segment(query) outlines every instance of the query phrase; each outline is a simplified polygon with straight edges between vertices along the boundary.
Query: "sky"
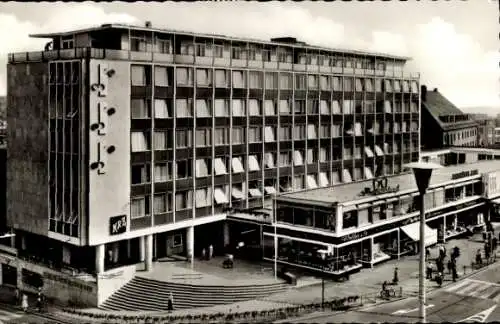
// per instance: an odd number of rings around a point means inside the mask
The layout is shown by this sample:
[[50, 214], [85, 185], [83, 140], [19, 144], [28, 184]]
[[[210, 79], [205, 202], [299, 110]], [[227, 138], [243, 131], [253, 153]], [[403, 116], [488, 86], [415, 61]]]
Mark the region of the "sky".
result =
[[492, 114], [500, 113], [500, 69], [498, 1], [489, 0], [411, 1], [405, 2], [396, 1], [350, 2], [202, 2], [184, 3], [180, 2], [148, 3], [143, 2], [129, 3], [118, 2], [102, 3], [87, 2], [79, 3], [0, 3], [0, 96], [6, 94], [6, 75], [7, 53], [42, 50], [47, 40], [31, 39], [29, 33], [52, 32], [108, 23], [124, 23], [141, 25], [150, 20], [154, 27], [255, 38], [267, 40], [272, 37], [291, 36], [310, 44], [336, 48], [364, 50], [408, 56], [413, 59], [407, 63], [407, 72], [420, 72], [422, 83], [431, 88], [436, 88], [458, 107], [471, 112], [477, 110]]

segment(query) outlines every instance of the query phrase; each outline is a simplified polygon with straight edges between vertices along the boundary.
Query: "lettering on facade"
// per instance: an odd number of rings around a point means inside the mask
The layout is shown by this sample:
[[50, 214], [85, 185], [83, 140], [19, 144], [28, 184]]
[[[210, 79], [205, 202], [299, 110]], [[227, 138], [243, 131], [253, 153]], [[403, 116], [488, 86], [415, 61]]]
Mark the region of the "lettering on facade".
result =
[[372, 188], [366, 187], [360, 194], [361, 196], [370, 195], [377, 195], [389, 193], [394, 193], [398, 191], [399, 191], [399, 185], [398, 185], [394, 187], [389, 186], [387, 177], [381, 177], [373, 179], [372, 184]]
[[115, 216], [110, 218], [110, 235], [114, 235], [121, 234], [125, 232], [126, 232], [127, 226], [127, 219], [126, 215], [121, 215], [119, 216]]
[[355, 233], [347, 235], [341, 238], [341, 241], [344, 242], [355, 240], [368, 236], [368, 231], [362, 231], [364, 232]]
[[70, 287], [74, 287], [83, 290], [90, 292], [92, 292], [93, 288], [92, 286], [86, 285], [82, 283], [71, 280], [63, 276], [47, 272], [44, 272], [43, 277], [49, 280], [50, 280], [58, 282]]
[[477, 169], [473, 170], [471, 170], [463, 171], [458, 173], [452, 174], [451, 179], [454, 180], [455, 180], [467, 177], [478, 175], [479, 173]]

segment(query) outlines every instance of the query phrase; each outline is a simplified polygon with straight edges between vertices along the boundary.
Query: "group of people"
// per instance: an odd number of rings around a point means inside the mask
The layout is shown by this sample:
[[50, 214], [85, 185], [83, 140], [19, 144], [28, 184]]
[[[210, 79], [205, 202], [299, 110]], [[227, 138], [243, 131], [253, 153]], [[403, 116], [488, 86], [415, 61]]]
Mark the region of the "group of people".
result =
[[[16, 288], [15, 295], [15, 300], [16, 304], [20, 304], [24, 312], [28, 312], [29, 304], [28, 297], [26, 293], [21, 294], [20, 290]], [[42, 288], [40, 287], [37, 292], [36, 308], [39, 313], [43, 310], [43, 306], [45, 301], [45, 297], [42, 291]]]
[[[202, 249], [202, 260], [208, 260], [212, 259], [214, 251], [213, 246], [214, 245], [209, 245], [208, 249], [205, 248]], [[208, 250], [208, 253], [207, 251]]]
[[[443, 285], [442, 284], [444, 277], [444, 268], [446, 256], [446, 247], [442, 244], [438, 249], [439, 254], [435, 261], [435, 266], [437, 271], [437, 275], [434, 279], [439, 285]], [[451, 252], [450, 257], [447, 264], [448, 273], [452, 275], [452, 279], [455, 283], [458, 277], [457, 268], [457, 259], [460, 254], [459, 248], [455, 246]], [[430, 250], [428, 247], [426, 250], [426, 259], [428, 260], [427, 269], [427, 279], [432, 280], [433, 278], [432, 276], [434, 268], [434, 264], [431, 259]]]

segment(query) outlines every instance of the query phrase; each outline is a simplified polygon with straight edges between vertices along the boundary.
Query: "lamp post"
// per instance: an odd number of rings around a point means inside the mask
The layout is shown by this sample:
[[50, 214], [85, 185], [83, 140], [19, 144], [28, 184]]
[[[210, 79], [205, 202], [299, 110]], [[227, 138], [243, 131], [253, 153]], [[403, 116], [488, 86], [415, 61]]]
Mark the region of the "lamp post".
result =
[[325, 253], [321, 253], [322, 266], [321, 270], [322, 268], [322, 310], [324, 310], [324, 303], [325, 287], [324, 283], [325, 269], [324, 270], [325, 265], [325, 261], [326, 255]]
[[419, 301], [420, 299], [419, 311], [420, 323], [426, 323], [426, 314], [425, 305], [426, 301], [425, 280], [425, 214], [424, 197], [429, 184], [432, 173], [432, 170], [443, 167], [440, 164], [421, 162], [416, 162], [405, 165], [405, 167], [412, 169], [414, 174], [416, 183], [420, 194], [420, 246], [419, 250], [420, 255], [419, 270]]

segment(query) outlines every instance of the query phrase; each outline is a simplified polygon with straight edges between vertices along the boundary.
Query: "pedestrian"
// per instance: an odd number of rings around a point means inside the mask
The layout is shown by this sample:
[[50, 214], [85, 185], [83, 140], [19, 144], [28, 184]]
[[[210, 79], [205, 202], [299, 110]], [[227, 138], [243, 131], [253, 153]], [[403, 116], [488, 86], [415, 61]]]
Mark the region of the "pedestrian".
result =
[[171, 291], [168, 299], [168, 311], [171, 312], [172, 312], [174, 308], [173, 305], [173, 295]]
[[432, 280], [432, 271], [433, 265], [431, 261], [429, 261], [427, 267], [427, 279]]
[[395, 267], [394, 272], [393, 280], [393, 284], [398, 284], [399, 280], [398, 275], [398, 267]]
[[496, 236], [493, 236], [492, 241], [493, 247], [493, 251], [496, 251], [497, 247], [497, 243], [498, 243]]
[[481, 265], [482, 265], [482, 260], [481, 253], [480, 249], [478, 249], [476, 255], [476, 264]]
[[452, 260], [454, 259], [450, 259], [447, 264], [448, 272], [450, 275], [452, 272], [453, 262]]
[[488, 260], [490, 256], [490, 245], [487, 241], [484, 246], [485, 255], [485, 259]]
[[205, 260], [206, 258], [206, 250], [204, 247], [202, 250], [202, 260]]
[[209, 261], [213, 256], [213, 246], [211, 243], [209, 247], [209, 253], [208, 251], [209, 255]]
[[29, 306], [28, 303], [28, 296], [25, 294], [23, 294], [22, 299], [22, 308], [24, 312], [27, 312]]
[[20, 292], [19, 288], [16, 288], [15, 291], [15, 304], [16, 306], [19, 305], [19, 304], [21, 300]]
[[452, 276], [453, 282], [456, 282], [456, 280], [458, 277], [456, 266], [456, 265], [454, 262], [452, 265]]

